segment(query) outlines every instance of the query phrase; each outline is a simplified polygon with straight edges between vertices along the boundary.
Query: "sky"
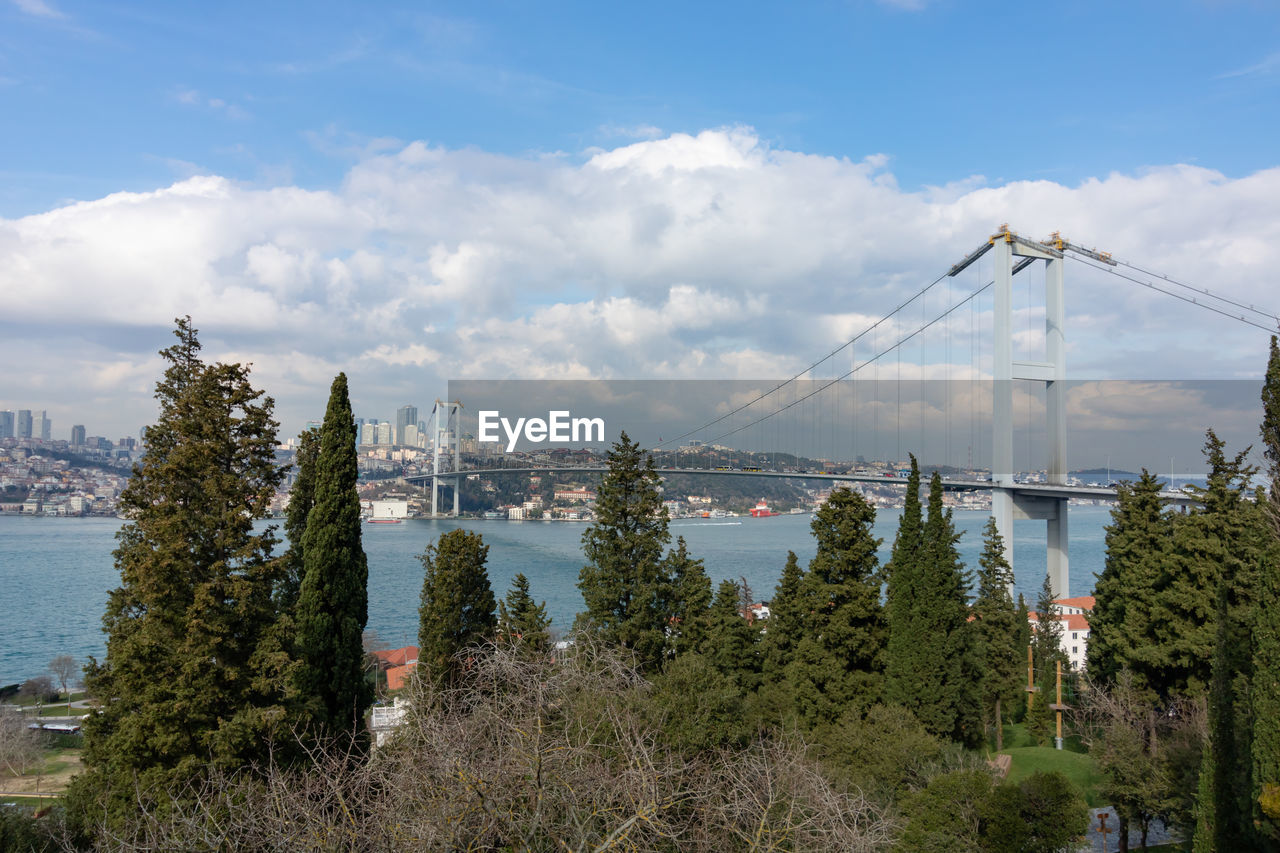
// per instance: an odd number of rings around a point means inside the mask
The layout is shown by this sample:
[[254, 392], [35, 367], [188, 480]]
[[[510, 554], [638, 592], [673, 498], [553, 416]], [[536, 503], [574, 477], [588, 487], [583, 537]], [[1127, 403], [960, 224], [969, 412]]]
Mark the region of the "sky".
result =
[[[391, 420], [405, 402], [426, 412], [452, 379], [776, 379], [801, 371], [939, 276], [1003, 224], [1036, 239], [1055, 231], [1161, 275], [1279, 313], [1275, 271], [1280, 268], [1280, 6], [1231, 0], [1059, 4], [1001, 9], [957, 0], [852, 0], [806, 3], [167, 3], [0, 0], [0, 409], [48, 410], [58, 439], [83, 423], [90, 434], [132, 435], [155, 414], [151, 394], [176, 317], [191, 315], [209, 358], [253, 363], [253, 379], [274, 398], [285, 437], [322, 415], [333, 375], [348, 373], [356, 416]], [[1265, 367], [1266, 333], [1078, 264], [1067, 266], [1068, 374], [1077, 379], [1253, 379]], [[982, 299], [962, 328], [894, 362], [898, 373], [941, 379], [981, 372]], [[921, 299], [920, 322], [986, 281], [981, 263]], [[1032, 287], [1015, 299], [1021, 346], [1033, 353], [1042, 316]], [[881, 332], [910, 332], [916, 313]], [[1083, 447], [1072, 463], [1098, 464]]]

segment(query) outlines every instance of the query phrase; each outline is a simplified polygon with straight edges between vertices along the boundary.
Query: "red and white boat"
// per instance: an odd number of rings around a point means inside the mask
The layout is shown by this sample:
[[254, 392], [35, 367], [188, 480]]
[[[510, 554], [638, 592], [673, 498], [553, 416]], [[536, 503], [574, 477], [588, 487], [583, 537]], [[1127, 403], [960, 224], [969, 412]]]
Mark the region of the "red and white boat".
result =
[[775, 516], [781, 514], [773, 510], [767, 505], [766, 501], [762, 499], [755, 507], [750, 510], [750, 515], [755, 518]]

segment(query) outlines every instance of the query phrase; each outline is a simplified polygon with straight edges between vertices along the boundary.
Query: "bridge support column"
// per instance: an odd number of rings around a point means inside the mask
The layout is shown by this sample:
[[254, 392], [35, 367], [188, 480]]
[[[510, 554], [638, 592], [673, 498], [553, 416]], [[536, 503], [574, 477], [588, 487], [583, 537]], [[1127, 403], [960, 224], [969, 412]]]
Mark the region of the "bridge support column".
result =
[[461, 403], [456, 401], [446, 402], [437, 399], [433, 407], [432, 417], [433, 425], [432, 435], [433, 455], [431, 513], [432, 517], [438, 517], [439, 489], [442, 481], [453, 486], [453, 505], [452, 518], [459, 516], [460, 470], [460, 447], [458, 421]]

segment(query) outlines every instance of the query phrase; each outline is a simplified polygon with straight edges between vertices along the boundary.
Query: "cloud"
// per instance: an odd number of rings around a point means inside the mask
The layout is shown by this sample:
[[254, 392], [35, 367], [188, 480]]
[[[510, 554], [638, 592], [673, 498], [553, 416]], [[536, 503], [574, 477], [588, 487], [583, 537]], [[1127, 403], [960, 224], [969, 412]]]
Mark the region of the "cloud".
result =
[[227, 117], [236, 120], [244, 120], [250, 118], [250, 114], [243, 108], [222, 98], [206, 97], [196, 90], [192, 89], [180, 89], [171, 96], [177, 103], [188, 106], [207, 108], [211, 111], [223, 114]]
[[1263, 76], [1273, 74], [1280, 70], [1280, 51], [1269, 55], [1260, 61], [1249, 66], [1219, 74], [1215, 79], [1227, 79], [1240, 77]]
[[[791, 375], [861, 332], [858, 343], [816, 368], [815, 378], [831, 377], [863, 364], [859, 377], [960, 378], [989, 371], [990, 290], [971, 303], [961, 301], [990, 278], [989, 259], [939, 283], [890, 322], [866, 329], [985, 240], [1002, 221], [1035, 238], [1054, 231], [1248, 303], [1266, 299], [1256, 288], [1280, 262], [1280, 168], [1234, 178], [1183, 164], [1096, 177], [1073, 187], [1045, 180], [997, 184], [965, 175], [943, 188], [902, 191], [881, 154], [855, 160], [781, 149], [765, 143], [748, 127], [670, 135], [570, 157], [515, 157], [415, 142], [394, 147], [332, 135], [355, 161], [335, 188], [248, 187], [215, 175], [192, 176], [149, 192], [123, 192], [0, 223], [0, 291], [7, 295], [0, 344], [9, 363], [35, 364], [44, 386], [10, 372], [0, 385], [0, 408], [49, 408], [57, 424], [112, 422], [91, 432], [135, 432], [154, 407], [143, 381], [176, 316], [191, 314], [210, 355], [250, 360], [290, 432], [322, 411], [331, 375], [346, 370], [360, 416], [383, 416], [407, 400], [436, 398], [449, 378], [773, 378]], [[1176, 378], [1257, 376], [1265, 357], [1265, 335], [1074, 263], [1067, 266], [1069, 374], [1079, 378]], [[1020, 284], [1015, 304], [1019, 357], [1035, 360], [1044, 311]], [[174, 100], [209, 108], [209, 98], [183, 89]], [[912, 333], [900, 366], [889, 344]], [[921, 328], [956, 303], [949, 320]]]
[[15, 6], [23, 12], [30, 15], [54, 19], [64, 19], [66, 15], [42, 0], [13, 0]]

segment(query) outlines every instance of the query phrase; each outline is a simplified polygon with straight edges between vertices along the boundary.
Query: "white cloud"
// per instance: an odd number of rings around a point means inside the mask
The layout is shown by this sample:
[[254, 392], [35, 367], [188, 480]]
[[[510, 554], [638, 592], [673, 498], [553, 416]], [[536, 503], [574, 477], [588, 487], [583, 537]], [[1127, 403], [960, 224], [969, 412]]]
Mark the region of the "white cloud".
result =
[[[321, 411], [333, 373], [348, 371], [359, 413], [382, 416], [407, 400], [439, 397], [448, 378], [642, 378], [647, 377], [772, 378], [794, 373], [860, 331], [968, 253], [1005, 220], [1030, 237], [1054, 231], [1250, 303], [1272, 299], [1257, 287], [1280, 262], [1280, 167], [1235, 179], [1184, 164], [1099, 177], [1075, 186], [1029, 180], [996, 185], [965, 175], [944, 187], [911, 192], [899, 188], [882, 154], [858, 161], [774, 148], [740, 127], [635, 142], [580, 158], [512, 157], [414, 142], [389, 152], [381, 142], [353, 150], [358, 160], [336, 189], [250, 188], [214, 175], [192, 177], [150, 192], [123, 192], [0, 223], [0, 292], [6, 293], [4, 357], [39, 364], [47, 389], [10, 375], [0, 382], [0, 408], [49, 408], [58, 423], [114, 419], [109, 432], [135, 431], [153, 406], [146, 388], [174, 317], [191, 313], [212, 358], [231, 352], [252, 363], [290, 430]], [[1069, 369], [1073, 376], [1145, 378], [1258, 375], [1266, 336], [1075, 264], [1067, 266]], [[906, 377], [955, 378], [979, 371], [991, 305], [979, 300], [911, 341]], [[840, 371], [882, 350], [985, 282], [991, 267], [984, 261], [940, 285], [843, 355]], [[1019, 290], [1017, 340], [1033, 351], [1044, 314]]]

